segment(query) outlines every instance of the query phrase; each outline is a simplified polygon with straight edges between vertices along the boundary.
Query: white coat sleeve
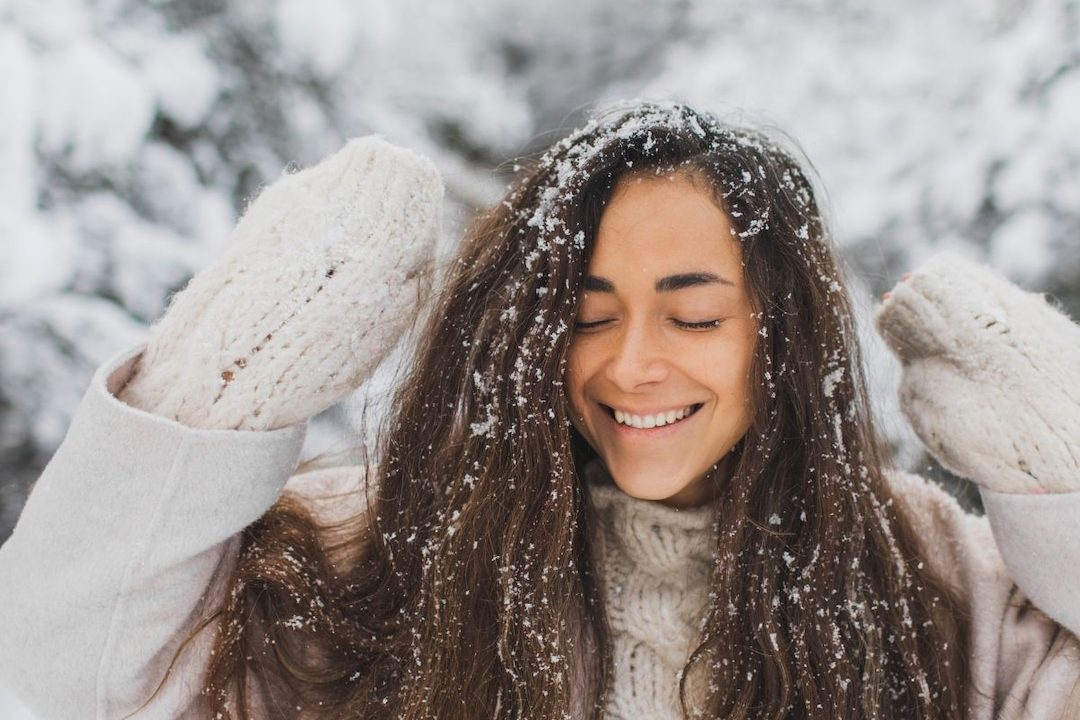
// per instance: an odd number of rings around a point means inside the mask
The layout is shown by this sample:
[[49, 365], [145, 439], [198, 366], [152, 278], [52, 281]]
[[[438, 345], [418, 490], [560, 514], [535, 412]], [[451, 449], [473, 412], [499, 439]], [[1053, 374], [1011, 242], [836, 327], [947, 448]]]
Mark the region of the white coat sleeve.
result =
[[1076, 598], [1080, 588], [1076, 568], [1080, 566], [1080, 531], [1075, 518], [1080, 516], [1080, 492], [1039, 495], [1002, 494], [980, 488], [988, 515], [978, 516], [964, 512], [953, 497], [932, 482], [908, 473], [891, 473], [892, 489], [902, 498], [923, 546], [925, 561], [963, 597], [971, 617], [967, 665], [970, 673], [969, 710], [972, 720], [1056, 720], [1077, 717], [1080, 710], [1080, 643], [1077, 639], [1078, 620]]
[[[35, 484], [11, 538], [0, 548], [0, 682], [7, 685], [40, 720], [114, 720], [136, 711], [157, 688], [176, 651], [197, 620], [214, 609], [239, 549], [239, 532], [271, 507], [295, 468], [305, 434], [306, 422], [267, 432], [194, 429], [126, 405], [114, 396], [128, 379], [143, 346], [119, 354], [97, 370], [59, 449]], [[185, 650], [162, 692], [136, 718], [184, 717], [197, 696], [212, 633], [204, 632]]]

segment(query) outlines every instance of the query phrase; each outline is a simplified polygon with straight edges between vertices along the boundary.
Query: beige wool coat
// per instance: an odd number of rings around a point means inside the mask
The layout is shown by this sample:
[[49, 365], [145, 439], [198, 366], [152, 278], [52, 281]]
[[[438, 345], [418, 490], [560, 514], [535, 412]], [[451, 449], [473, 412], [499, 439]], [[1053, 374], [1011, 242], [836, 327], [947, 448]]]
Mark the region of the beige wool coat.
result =
[[[305, 434], [304, 424], [266, 432], [198, 430], [130, 407], [114, 397], [130, 373], [141, 347], [117, 355], [96, 372], [62, 445], [35, 486], [12, 537], [0, 549], [0, 677], [41, 720], [119, 720], [135, 710], [154, 692], [187, 629], [222, 597], [221, 583], [238, 554], [237, 533], [269, 508], [286, 485], [313, 496], [346, 486], [358, 476], [346, 467], [293, 476]], [[1080, 493], [1008, 494], [981, 489], [987, 516], [967, 515], [945, 491], [914, 475], [896, 474], [892, 482], [913, 509], [931, 561], [971, 599], [975, 617], [970, 659], [976, 681], [987, 693], [971, 700], [977, 718], [1062, 718], [1064, 701], [1080, 679], [1080, 655], [1075, 638], [1080, 631]], [[186, 653], [155, 700], [133, 718], [192, 718], [210, 638], [205, 632]], [[628, 498], [615, 510], [625, 539], [628, 527], [670, 520], [673, 510], [656, 503]], [[665, 643], [681, 639], [654, 637], [653, 646], [662, 656]], [[1038, 610], [1021, 610], [1023, 599], [1030, 598]], [[626, 555], [626, 543], [608, 553]], [[1032, 712], [1025, 716], [1018, 710], [1024, 702]]]
[[[212, 634], [199, 634], [167, 679], [164, 672], [194, 623], [219, 605], [238, 552], [239, 532], [266, 512], [288, 485], [328, 512], [348, 510], [317, 498], [355, 486], [361, 474], [349, 467], [295, 475], [308, 418], [359, 384], [396, 340], [431, 257], [441, 185], [429, 162], [375, 139], [353, 141], [323, 164], [278, 180], [251, 205], [220, 262], [201, 272], [175, 299], [147, 345], [122, 352], [98, 368], [58, 451], [33, 488], [12, 536], [0, 549], [0, 677], [41, 720], [200, 719], [196, 707]], [[878, 319], [878, 327], [905, 367], [900, 403], [919, 436], [942, 463], [979, 484], [987, 515], [971, 517], [938, 487], [912, 475], [892, 475], [898, 497], [912, 508], [927, 559], [969, 599], [974, 613], [970, 663], [976, 691], [969, 700], [974, 720], [1060, 719], [1080, 673], [1080, 329], [1043, 301], [970, 264], [946, 259], [929, 265], [895, 290]], [[594, 548], [607, 587], [638, 590], [610, 594], [617, 664], [611, 718], [674, 718], [673, 685], [700, 610], [703, 512], [685, 514], [614, 491], [597, 495], [605, 528]], [[120, 401], [135, 387], [142, 402]], [[630, 663], [639, 648], [650, 661]], [[143, 707], [164, 678], [163, 691]]]

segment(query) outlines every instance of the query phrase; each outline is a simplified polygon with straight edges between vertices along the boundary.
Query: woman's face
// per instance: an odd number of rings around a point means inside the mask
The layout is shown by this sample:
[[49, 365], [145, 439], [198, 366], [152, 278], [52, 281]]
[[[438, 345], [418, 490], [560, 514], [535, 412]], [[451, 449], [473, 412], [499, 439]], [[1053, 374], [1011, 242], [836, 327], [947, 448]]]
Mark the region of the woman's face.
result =
[[604, 461], [618, 488], [633, 497], [662, 501], [678, 508], [707, 502], [714, 492], [704, 486], [704, 474], [730, 451], [749, 429], [749, 372], [758, 328], [742, 269], [740, 247], [731, 234], [727, 218], [708, 192], [682, 175], [664, 177], [634, 175], [619, 182], [602, 216], [569, 355], [566, 384], [574, 425]]

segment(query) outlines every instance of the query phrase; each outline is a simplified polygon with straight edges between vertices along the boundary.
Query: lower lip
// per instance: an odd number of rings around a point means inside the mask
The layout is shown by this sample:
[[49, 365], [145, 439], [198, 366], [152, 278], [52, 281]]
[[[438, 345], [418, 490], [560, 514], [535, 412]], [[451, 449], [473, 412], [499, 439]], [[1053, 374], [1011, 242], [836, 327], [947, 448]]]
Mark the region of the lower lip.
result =
[[665, 438], [678, 432], [685, 427], [699, 415], [705, 406], [703, 404], [697, 411], [673, 423], [653, 428], [636, 428], [619, 422], [605, 409], [601, 409], [614, 427], [617, 434], [626, 438], [641, 439]]

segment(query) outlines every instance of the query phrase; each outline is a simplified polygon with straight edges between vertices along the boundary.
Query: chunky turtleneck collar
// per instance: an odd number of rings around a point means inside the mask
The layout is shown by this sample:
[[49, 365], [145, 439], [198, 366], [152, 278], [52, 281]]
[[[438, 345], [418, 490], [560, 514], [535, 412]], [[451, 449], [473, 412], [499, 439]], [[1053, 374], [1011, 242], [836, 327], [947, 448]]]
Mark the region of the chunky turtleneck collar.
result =
[[593, 460], [584, 469], [597, 526], [593, 535], [593, 553], [605, 595], [614, 657], [614, 684], [608, 705], [609, 718], [680, 718], [678, 684], [683, 666], [697, 643], [708, 596], [708, 580], [712, 559], [713, 505], [681, 509], [627, 495], [614, 484], [600, 460]]
[[675, 508], [656, 501], [634, 498], [617, 488], [600, 459], [595, 459], [585, 466], [585, 477], [590, 486], [591, 500], [599, 521], [611, 539], [617, 539], [626, 554], [634, 559], [637, 570], [651, 575], [664, 577], [690, 564], [707, 564], [711, 556], [711, 523], [715, 513], [711, 504], [690, 508]]

